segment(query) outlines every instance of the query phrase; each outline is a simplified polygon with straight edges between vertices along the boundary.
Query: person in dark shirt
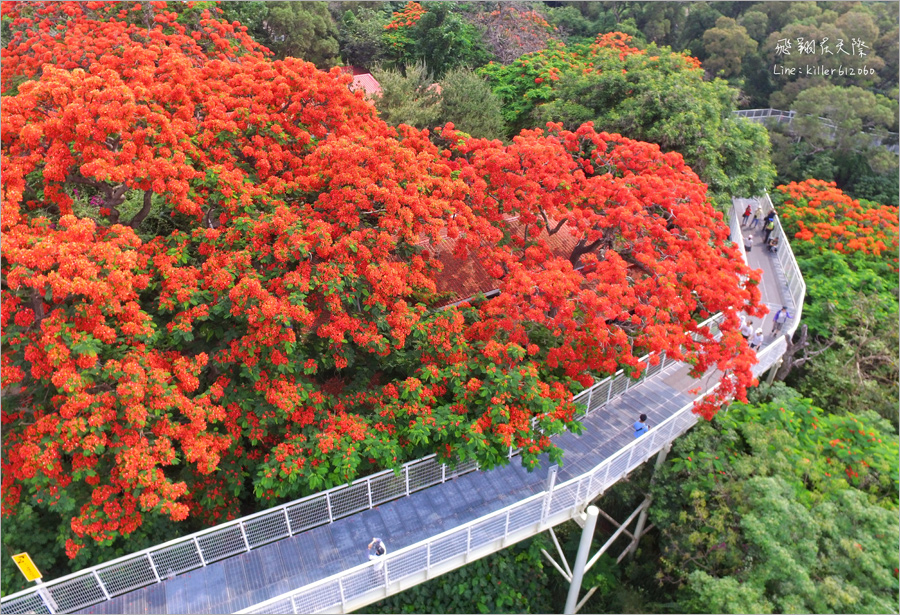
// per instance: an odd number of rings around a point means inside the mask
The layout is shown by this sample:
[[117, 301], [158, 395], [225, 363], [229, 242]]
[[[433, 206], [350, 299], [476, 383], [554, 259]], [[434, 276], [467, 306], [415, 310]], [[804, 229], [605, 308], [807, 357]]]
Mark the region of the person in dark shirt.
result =
[[[386, 548], [384, 543], [380, 538], [374, 537], [368, 546], [368, 556], [369, 560], [381, 560], [386, 554]], [[384, 562], [383, 561], [377, 561], [374, 567], [374, 571], [379, 571], [383, 568]]]

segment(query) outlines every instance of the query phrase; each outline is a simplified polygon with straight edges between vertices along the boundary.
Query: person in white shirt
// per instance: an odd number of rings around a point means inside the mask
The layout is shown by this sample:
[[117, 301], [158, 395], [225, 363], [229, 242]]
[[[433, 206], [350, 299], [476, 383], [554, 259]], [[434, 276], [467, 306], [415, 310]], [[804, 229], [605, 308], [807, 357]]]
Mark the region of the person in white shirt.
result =
[[742, 335], [744, 339], [749, 341], [753, 334], [753, 325], [752, 321], [746, 321], [740, 330]]
[[758, 328], [753, 336], [750, 341], [750, 348], [758, 351], [761, 347], [764, 340], [763, 330], [760, 328]]
[[384, 565], [383, 557], [386, 555], [386, 547], [381, 539], [374, 536], [368, 547], [368, 556], [369, 560], [377, 560], [373, 570], [380, 572]]

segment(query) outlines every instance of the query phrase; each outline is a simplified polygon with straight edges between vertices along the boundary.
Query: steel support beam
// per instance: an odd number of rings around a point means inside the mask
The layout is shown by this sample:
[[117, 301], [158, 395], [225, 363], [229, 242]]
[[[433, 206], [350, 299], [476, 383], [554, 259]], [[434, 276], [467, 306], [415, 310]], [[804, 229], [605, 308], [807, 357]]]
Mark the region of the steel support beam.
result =
[[591, 545], [598, 515], [598, 509], [594, 506], [589, 506], [586, 511], [587, 518], [581, 538], [573, 570], [572, 581], [570, 586], [564, 611], [564, 615], [574, 615], [582, 582], [585, 569], [585, 565]]

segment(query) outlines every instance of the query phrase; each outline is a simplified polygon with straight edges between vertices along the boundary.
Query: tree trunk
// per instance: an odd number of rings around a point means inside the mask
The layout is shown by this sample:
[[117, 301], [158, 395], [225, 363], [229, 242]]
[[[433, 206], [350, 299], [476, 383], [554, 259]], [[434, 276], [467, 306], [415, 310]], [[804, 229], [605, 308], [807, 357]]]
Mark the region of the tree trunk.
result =
[[782, 364], [776, 373], [775, 378], [780, 381], [784, 381], [794, 367], [805, 362], [797, 356], [799, 352], [808, 347], [809, 344], [806, 324], [801, 324], [798, 341], [794, 343], [789, 334], [785, 334], [786, 343], [787, 343], [785, 352], [782, 358]]
[[128, 225], [135, 230], [144, 220], [149, 215], [151, 208], [153, 190], [145, 190], [143, 198], [143, 204], [142, 208], [132, 219]]
[[[832, 339], [822, 347], [813, 352], [809, 352], [809, 343], [807, 331], [807, 325], [802, 324], [800, 328], [800, 336], [795, 344], [789, 335], [785, 334], [787, 344], [785, 353], [782, 358], [782, 364], [775, 376], [779, 380], [784, 380], [789, 374], [794, 367], [800, 367], [812, 359], [828, 350], [836, 342], [836, 332], [832, 331]], [[802, 357], [798, 358], [797, 355], [802, 351]]]

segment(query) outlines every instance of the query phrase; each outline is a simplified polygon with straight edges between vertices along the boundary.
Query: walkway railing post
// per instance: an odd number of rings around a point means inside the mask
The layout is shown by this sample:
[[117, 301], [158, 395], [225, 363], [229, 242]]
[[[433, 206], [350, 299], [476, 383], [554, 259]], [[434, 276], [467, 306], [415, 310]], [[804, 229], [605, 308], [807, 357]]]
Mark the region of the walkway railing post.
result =
[[369, 509], [373, 508], [373, 501], [372, 494], [371, 481], [367, 481], [367, 490], [369, 505]]
[[96, 571], [95, 569], [92, 574], [100, 588], [107, 600], [111, 600], [111, 597], [105, 586]]
[[330, 493], [326, 493], [325, 501], [330, 524], [334, 522], [334, 521], [330, 499]]
[[547, 493], [542, 510], [541, 525], [545, 524], [546, 520], [549, 515], [550, 507], [552, 500], [553, 489], [554, 489], [558, 471], [558, 465], [553, 465], [548, 470], [548, 474], [546, 491]]
[[157, 569], [151, 555], [147, 552], [146, 556], [150, 566], [158, 583], [161, 582], [161, 579]]
[[202, 564], [205, 567], [207, 564], [204, 557], [198, 541], [196, 537], [193, 537], [193, 542], [196, 548]]
[[633, 458], [634, 452], [636, 447], [631, 447], [629, 451], [628, 459], [626, 463], [626, 472], [630, 471], [631, 467], [631, 463]]
[[250, 544], [243, 524], [242, 522], [239, 522], [239, 526], [242, 536], [245, 545], [248, 552], [251, 550]]
[[288, 531], [288, 535], [291, 536], [293, 535], [290, 518], [287, 508], [288, 507], [284, 507], [283, 510], [285, 517], [286, 522]]

